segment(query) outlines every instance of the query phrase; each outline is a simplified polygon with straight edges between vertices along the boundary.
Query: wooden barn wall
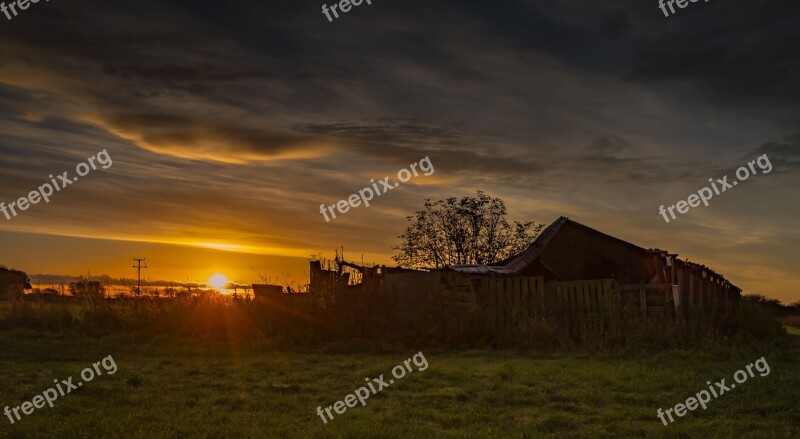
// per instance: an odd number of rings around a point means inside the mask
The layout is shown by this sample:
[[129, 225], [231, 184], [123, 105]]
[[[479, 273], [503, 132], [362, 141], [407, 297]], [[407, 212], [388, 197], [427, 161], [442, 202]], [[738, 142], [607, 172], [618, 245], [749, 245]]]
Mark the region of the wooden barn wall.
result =
[[676, 293], [679, 297], [679, 310], [685, 317], [701, 318], [706, 317], [711, 318], [735, 308], [741, 296], [741, 291], [719, 275], [703, 267], [676, 259], [673, 263], [673, 282], [676, 286]]
[[617, 240], [571, 224], [566, 224], [552, 239], [545, 248], [541, 257], [541, 263], [563, 281], [612, 278], [622, 283], [639, 283], [646, 282], [652, 278], [655, 273], [648, 270], [645, 260], [645, 254], [634, 246], [628, 245]]
[[[545, 281], [543, 277], [515, 276], [511, 277], [482, 277], [474, 279], [471, 291], [463, 290], [459, 292], [449, 290], [438, 293], [446, 299], [443, 304], [451, 310], [460, 309], [464, 311], [464, 317], [473, 312], [472, 324], [479, 324], [486, 333], [511, 333], [535, 322], [548, 322], [571, 339], [580, 340], [589, 336], [602, 338], [631, 326], [645, 327], [649, 324], [674, 322], [675, 316], [671, 284], [631, 284], [621, 285], [612, 279], [569, 281]], [[474, 315], [479, 316], [476, 323]]]
[[412, 321], [418, 317], [429, 312], [432, 301], [432, 294], [439, 289], [442, 281], [441, 272], [435, 271], [431, 272], [407, 273], [389, 274], [385, 275], [377, 294], [385, 296], [396, 319], [403, 321]]
[[[346, 285], [346, 279], [336, 279], [331, 272], [312, 266], [312, 294], [331, 315], [347, 322], [345, 330], [366, 334], [384, 333], [424, 322], [428, 325], [442, 325], [460, 334], [465, 329], [472, 329], [485, 334], [511, 334], [535, 323], [551, 325], [575, 341], [589, 337], [616, 337], [624, 331], [643, 334], [643, 330], [667, 328], [688, 320], [712, 323], [735, 308], [740, 295], [738, 289], [706, 268], [651, 252], [643, 256], [627, 246], [613, 245], [616, 253], [601, 239], [578, 252], [572, 247], [572, 262], [581, 268], [572, 272], [576, 277], [579, 273], [596, 275], [612, 261], [629, 264], [631, 259], [637, 260], [641, 271], [622, 272], [617, 269], [613, 274], [635, 279], [646, 276], [644, 280], [637, 282], [621, 282], [613, 278], [597, 279], [554, 280], [539, 276], [470, 275], [451, 271], [384, 273], [378, 288]], [[556, 261], [562, 246], [566, 249], [573, 244], [573, 239], [586, 240], [578, 229], [576, 235], [564, 234], [565, 239], [554, 246], [554, 251], [545, 255]], [[601, 261], [592, 257], [601, 250], [612, 256]]]

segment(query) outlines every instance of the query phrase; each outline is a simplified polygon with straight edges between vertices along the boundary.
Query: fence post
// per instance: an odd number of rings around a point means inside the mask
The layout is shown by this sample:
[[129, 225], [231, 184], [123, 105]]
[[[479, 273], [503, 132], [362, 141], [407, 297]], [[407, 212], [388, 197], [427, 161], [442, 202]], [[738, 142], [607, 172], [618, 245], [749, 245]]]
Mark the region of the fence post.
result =
[[644, 321], [646, 322], [647, 316], [647, 307], [646, 294], [646, 290], [643, 286], [639, 291], [640, 301], [641, 316]]

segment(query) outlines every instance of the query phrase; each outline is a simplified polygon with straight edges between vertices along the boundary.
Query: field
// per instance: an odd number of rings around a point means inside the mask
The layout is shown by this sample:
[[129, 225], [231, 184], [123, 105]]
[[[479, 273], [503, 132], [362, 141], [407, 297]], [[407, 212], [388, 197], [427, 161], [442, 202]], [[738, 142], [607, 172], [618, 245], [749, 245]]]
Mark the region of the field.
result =
[[[592, 354], [576, 352], [454, 351], [422, 351], [430, 367], [423, 371], [415, 371], [366, 401], [368, 405], [351, 408], [325, 425], [316, 413], [317, 406], [329, 406], [362, 385], [366, 377], [390, 376], [391, 368], [417, 352], [408, 351], [379, 354], [271, 351], [208, 345], [173, 343], [164, 338], [144, 340], [116, 337], [92, 338], [34, 332], [0, 331], [0, 407], [21, 405], [54, 384], [53, 379], [63, 380], [111, 354], [119, 370], [113, 375], [105, 374], [56, 400], [54, 408], [45, 406], [11, 425], [7, 417], [0, 418], [0, 438], [76, 438], [89, 437], [162, 438], [405, 437], [707, 437], [799, 438], [800, 432], [799, 400], [800, 367], [794, 355], [766, 355], [771, 372], [765, 377], [758, 375], [708, 403], [707, 410], [697, 409], [665, 427], [656, 416], [657, 408], [668, 409], [724, 377], [730, 385], [734, 373], [762, 356], [754, 350], [733, 353], [720, 349], [630, 354]], [[800, 336], [791, 336], [794, 350], [800, 345]]]
[[786, 331], [790, 334], [800, 336], [800, 328], [793, 327], [789, 326], [785, 326]]

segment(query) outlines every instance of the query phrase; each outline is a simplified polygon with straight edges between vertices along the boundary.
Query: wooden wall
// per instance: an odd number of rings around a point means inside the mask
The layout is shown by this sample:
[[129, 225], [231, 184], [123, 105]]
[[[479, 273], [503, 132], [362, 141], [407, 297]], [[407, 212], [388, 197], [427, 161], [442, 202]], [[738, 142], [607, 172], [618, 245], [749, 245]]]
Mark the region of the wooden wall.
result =
[[[634, 331], [673, 326], [688, 316], [676, 304], [681, 292], [688, 284], [674, 286], [669, 283], [619, 284], [613, 279], [596, 280], [547, 282], [541, 277], [516, 276], [512, 277], [481, 277], [464, 280], [460, 283], [453, 282], [433, 294], [435, 305], [441, 315], [451, 317], [459, 314], [463, 316], [480, 315], [480, 325], [488, 332], [512, 332], [520, 326], [536, 321], [546, 322], [562, 331], [576, 341], [588, 336], [601, 337], [627, 330]], [[723, 294], [722, 285], [697, 280], [697, 289], [708, 288], [705, 297], [698, 294], [690, 296], [699, 304], [690, 308], [694, 319], [712, 321], [722, 313], [731, 310], [736, 296]], [[702, 297], [716, 298], [702, 303], [714, 304], [704, 308], [700, 307]]]
[[544, 324], [577, 341], [590, 337], [612, 337], [673, 327], [686, 320], [713, 323], [722, 315], [735, 308], [739, 293], [736, 288], [703, 267], [673, 259], [673, 266], [656, 266], [663, 274], [649, 283], [620, 284], [612, 279], [564, 281], [547, 281], [541, 276], [500, 276], [470, 275], [447, 271], [386, 274], [378, 289], [347, 285], [324, 270], [312, 270], [313, 285], [312, 294], [331, 317], [345, 323], [348, 330], [359, 334], [392, 333], [401, 328], [419, 327], [420, 321], [425, 328], [441, 328], [449, 336], [457, 337], [467, 331], [474, 336], [518, 333], [525, 325]]

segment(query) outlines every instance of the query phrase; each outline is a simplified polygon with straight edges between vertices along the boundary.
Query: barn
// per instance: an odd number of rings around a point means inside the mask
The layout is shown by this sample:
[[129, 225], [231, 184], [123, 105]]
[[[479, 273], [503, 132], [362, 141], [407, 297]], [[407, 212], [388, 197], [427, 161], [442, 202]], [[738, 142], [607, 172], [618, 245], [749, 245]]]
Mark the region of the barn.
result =
[[551, 224], [521, 253], [493, 265], [452, 265], [442, 269], [418, 272], [389, 267], [362, 267], [336, 259], [336, 269], [324, 269], [319, 261], [311, 261], [310, 294], [322, 299], [330, 311], [351, 316], [349, 320], [362, 322], [370, 319], [408, 324], [425, 316], [441, 322], [452, 322], [456, 332], [468, 327], [481, 328], [482, 333], [510, 333], [533, 321], [548, 321], [577, 341], [589, 336], [613, 337], [621, 332], [636, 332], [643, 328], [668, 328], [689, 321], [713, 324], [736, 308], [742, 290], [708, 267], [679, 259], [677, 254], [658, 249], [647, 249], [602, 232], [562, 216]]
[[566, 217], [561, 217], [543, 231], [525, 251], [495, 265], [453, 265], [447, 269], [464, 274], [506, 276], [540, 276], [546, 281], [570, 281], [612, 279], [621, 284], [668, 284], [676, 287], [676, 300], [680, 303], [694, 304], [703, 299], [703, 295], [718, 294], [733, 298], [740, 297], [741, 289], [732, 284], [722, 276], [705, 266], [678, 259], [677, 254], [658, 249], [646, 249], [586, 226]]

